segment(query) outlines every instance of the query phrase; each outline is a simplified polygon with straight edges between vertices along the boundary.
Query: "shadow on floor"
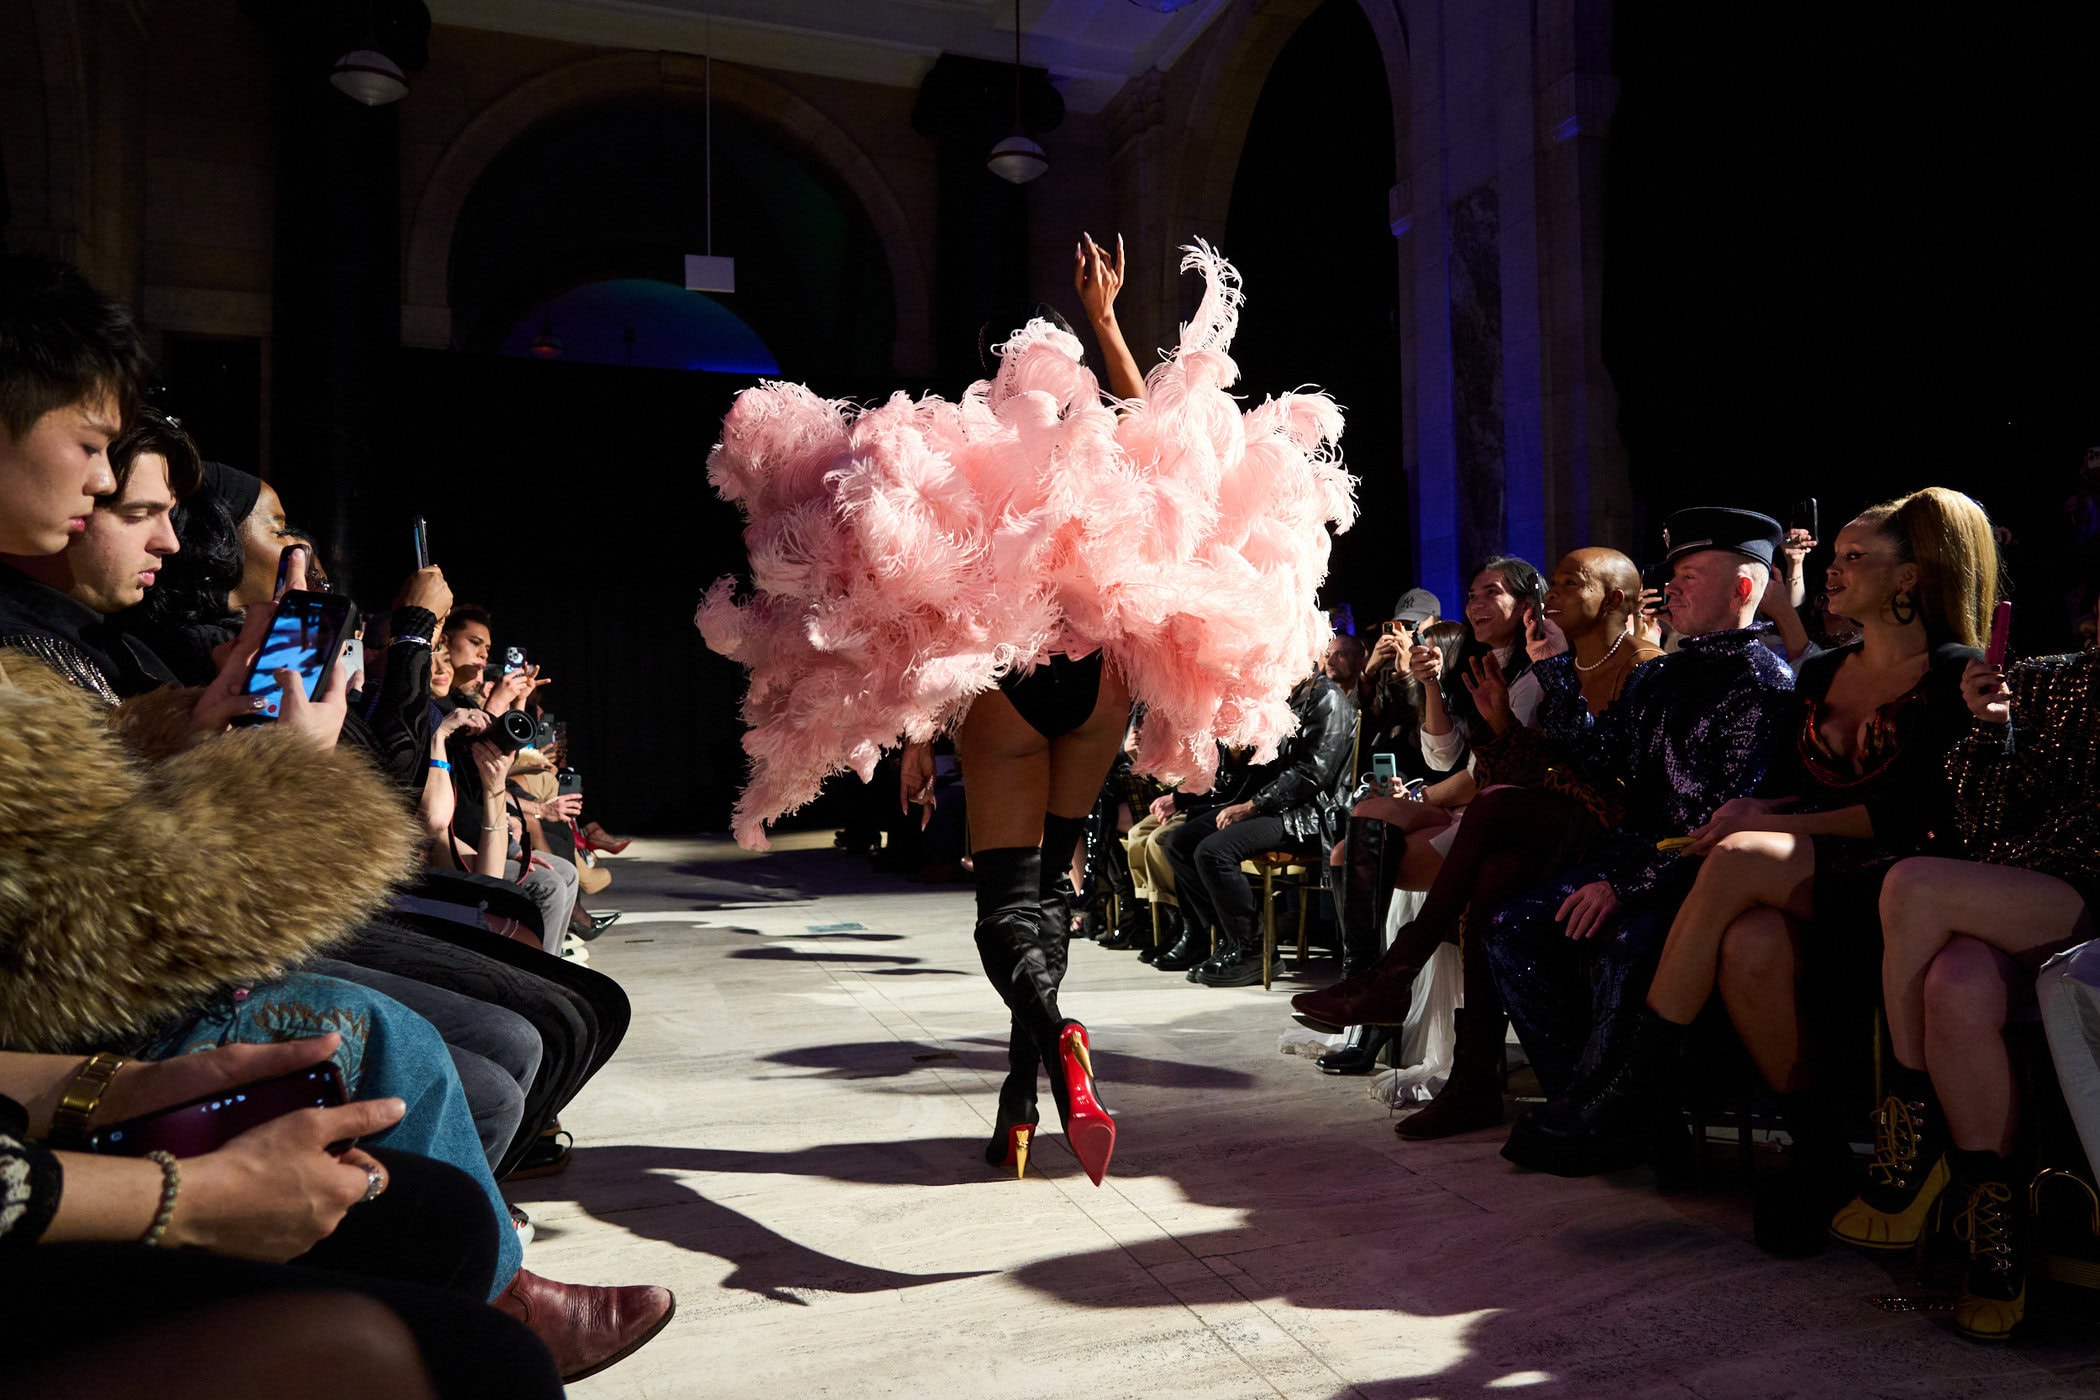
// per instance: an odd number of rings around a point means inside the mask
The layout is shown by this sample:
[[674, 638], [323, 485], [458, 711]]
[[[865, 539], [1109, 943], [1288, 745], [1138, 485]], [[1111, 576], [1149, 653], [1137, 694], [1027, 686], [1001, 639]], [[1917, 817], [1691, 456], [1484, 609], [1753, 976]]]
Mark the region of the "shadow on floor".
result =
[[[805, 1246], [712, 1199], [688, 1184], [655, 1174], [662, 1171], [790, 1171], [794, 1168], [766, 1162], [798, 1154], [745, 1154], [656, 1147], [576, 1148], [571, 1174], [536, 1191], [533, 1182], [520, 1182], [508, 1191], [523, 1204], [536, 1199], [572, 1199], [588, 1213], [637, 1236], [720, 1258], [734, 1267], [719, 1286], [806, 1307], [798, 1292], [865, 1294], [914, 1288], [992, 1272], [984, 1270], [913, 1274], [859, 1264]], [[870, 1143], [813, 1150], [822, 1175], [844, 1169], [844, 1161], [831, 1161], [827, 1154], [869, 1159]], [[877, 1172], [860, 1179], [897, 1184], [918, 1180], [915, 1167], [909, 1172]], [[649, 1179], [648, 1200], [637, 1200], [637, 1181]]]
[[[931, 1068], [975, 1070], [987, 1076], [1003, 1077], [1007, 1072], [1007, 1045], [976, 1039], [958, 1043], [965, 1048], [895, 1040], [881, 1040], [801, 1047], [764, 1056], [763, 1062], [823, 1071], [815, 1077], [845, 1079], [891, 1078]], [[1218, 1066], [1136, 1056], [1096, 1046], [1092, 1052], [1096, 1074], [1102, 1086], [1146, 1086], [1214, 1090], [1251, 1089], [1258, 1081], [1247, 1073]], [[1039, 1097], [1047, 1109], [1051, 1097], [1047, 1081], [1039, 1078]]]

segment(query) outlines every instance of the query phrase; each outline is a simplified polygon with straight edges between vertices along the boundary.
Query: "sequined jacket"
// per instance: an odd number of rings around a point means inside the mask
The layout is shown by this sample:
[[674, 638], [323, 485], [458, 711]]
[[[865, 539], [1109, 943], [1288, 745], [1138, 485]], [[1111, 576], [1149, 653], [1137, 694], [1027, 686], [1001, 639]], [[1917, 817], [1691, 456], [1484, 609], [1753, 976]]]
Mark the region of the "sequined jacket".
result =
[[2100, 899], [2100, 652], [2033, 658], [2010, 667], [2006, 678], [2012, 693], [2012, 722], [2002, 726], [1977, 721], [1948, 757], [1948, 773], [1954, 785], [1956, 817], [1971, 858], [2051, 874], [2079, 888], [2090, 904]]
[[1624, 792], [1624, 817], [1598, 858], [1622, 904], [1647, 896], [1680, 855], [1655, 849], [1659, 838], [1680, 836], [1703, 824], [1723, 802], [1756, 792], [1798, 712], [1792, 693], [1795, 678], [1786, 663], [1762, 644], [1753, 628], [1685, 638], [1678, 651], [1635, 667], [1618, 701], [1594, 717], [1583, 700], [1571, 659], [1563, 654], [1534, 669], [1542, 690], [1538, 722], [1584, 780], [1601, 787], [1618, 784]]

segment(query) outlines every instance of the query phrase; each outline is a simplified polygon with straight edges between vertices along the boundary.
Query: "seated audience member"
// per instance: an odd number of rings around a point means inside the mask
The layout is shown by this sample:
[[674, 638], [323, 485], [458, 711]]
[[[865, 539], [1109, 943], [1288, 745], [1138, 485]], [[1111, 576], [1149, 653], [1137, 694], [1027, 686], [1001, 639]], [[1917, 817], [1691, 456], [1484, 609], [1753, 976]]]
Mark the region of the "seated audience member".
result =
[[[1310, 855], [1326, 851], [1349, 793], [1356, 712], [1348, 699], [1324, 674], [1315, 674], [1294, 688], [1290, 701], [1299, 726], [1282, 744], [1274, 761], [1256, 770], [1248, 796], [1222, 805], [1212, 805], [1166, 835], [1162, 843], [1184, 914], [1184, 930], [1173, 954], [1155, 958], [1155, 966], [1170, 970], [1174, 961], [1190, 970], [1190, 980], [1209, 986], [1244, 986], [1261, 979], [1261, 938], [1258, 908], [1241, 862], [1267, 851], [1289, 851]], [[1198, 965], [1199, 947], [1216, 930], [1217, 952]]]
[[1360, 709], [1362, 724], [1358, 777], [1368, 770], [1373, 753], [1393, 754], [1399, 777], [1434, 782], [1449, 774], [1429, 768], [1421, 749], [1421, 686], [1408, 667], [1408, 653], [1426, 628], [1438, 623], [1438, 600], [1424, 589], [1416, 588], [1404, 593], [1396, 605], [1393, 619], [1382, 626], [1366, 658], [1361, 689], [1364, 699]]
[[2023, 1320], [2030, 1239], [2025, 1169], [2019, 1168], [2021, 1094], [2003, 1032], [2010, 1019], [2032, 1002], [2035, 968], [2052, 953], [2093, 939], [2100, 892], [2100, 652], [2018, 662], [2002, 671], [1978, 659], [1967, 666], [1961, 688], [1975, 722], [1951, 756], [1955, 821], [1970, 861], [1923, 855], [1895, 865], [1881, 885], [1882, 991], [1893, 1058], [1866, 1187], [1829, 1222], [1834, 1238], [1871, 1250], [1903, 1250], [1917, 1242], [1936, 1197], [1951, 1187], [1957, 1233], [1969, 1251], [1966, 1276], [1952, 1314], [1955, 1327], [1972, 1338], [2003, 1339]]
[[[1536, 730], [1517, 725], [1492, 662], [1477, 658], [1466, 683], [1484, 722], [1473, 778], [1488, 789], [1472, 804], [1436, 869], [1422, 907], [1374, 966], [1323, 991], [1298, 995], [1292, 1004], [1308, 1021], [1396, 1028], [1407, 1018], [1416, 978], [1443, 942], [1461, 943], [1464, 989], [1451, 1074], [1433, 1102], [1395, 1125], [1399, 1136], [1424, 1141], [1501, 1123], [1503, 1119], [1501, 1076], [1507, 1022], [1480, 939], [1491, 910], [1523, 890], [1539, 871], [1566, 867], [1596, 847], [1622, 811], [1617, 782], [1577, 777], [1571, 761], [1587, 732], [1575, 720], [1602, 716], [1658, 650], [1631, 628], [1640, 580], [1631, 560], [1613, 550], [1576, 550], [1559, 563], [1545, 591], [1539, 638], [1529, 643], [1541, 686], [1572, 678], [1582, 706], [1544, 707]], [[1405, 886], [1405, 869], [1388, 864]]]
[[80, 1134], [222, 1090], [295, 1071], [329, 1057], [337, 1036], [270, 1045], [231, 1045], [160, 1061], [0, 1052], [0, 1180], [10, 1183], [0, 1215], [0, 1289], [10, 1301], [0, 1320], [0, 1345], [14, 1393], [242, 1397], [271, 1392], [296, 1373], [302, 1394], [468, 1397], [490, 1394], [555, 1397], [561, 1390], [550, 1356], [525, 1327], [484, 1302], [493, 1291], [497, 1249], [472, 1180], [439, 1162], [382, 1149], [328, 1154], [327, 1143], [376, 1134], [402, 1116], [400, 1100], [371, 1099], [283, 1116], [181, 1162], [80, 1152]]
[[273, 602], [282, 548], [294, 542], [275, 489], [252, 474], [206, 460], [199, 488], [184, 497], [173, 515], [180, 551], [172, 555], [141, 603], [118, 619], [124, 628], [154, 650], [186, 685], [208, 685], [219, 670], [213, 653], [239, 633], [244, 607]]
[[1843, 1116], [1812, 1080], [1816, 1044], [1828, 1052], [1866, 1035], [1880, 949], [1876, 911], [1884, 876], [1907, 855], [1959, 852], [1946, 756], [1971, 726], [1961, 681], [1988, 629], [1999, 569], [1989, 521], [1973, 500], [1933, 487], [1862, 512], [1840, 532], [1828, 573], [1829, 596], [1864, 628], [1861, 642], [1813, 657], [1799, 673], [1796, 716], [1758, 795], [1729, 800], [1700, 828], [1680, 860], [1697, 863], [1695, 878], [1672, 922], [1650, 988], [1616, 1053], [1541, 1113], [1571, 1140], [1569, 1151], [1604, 1166], [1638, 1156], [1656, 1113], [1676, 1114], [1674, 1065], [1685, 1034], [1716, 989], [1755, 1065], [1779, 1097], [1795, 1154], [1788, 1182], [1759, 1201], [1758, 1240], [1773, 1251], [1794, 1256], [1821, 1247], [1832, 1210], [1857, 1188]]
[[1368, 654], [1362, 639], [1350, 634], [1337, 633], [1330, 639], [1321, 663], [1321, 670], [1361, 713], [1366, 693], [1365, 670]]
[[[1374, 773], [1359, 783], [1344, 830], [1329, 852], [1326, 875], [1336, 910], [1343, 982], [1360, 979], [1381, 956], [1393, 893], [1398, 890], [1428, 890], [1455, 835], [1454, 820], [1476, 793], [1465, 769], [1410, 792], [1409, 782], [1422, 782], [1420, 717], [1423, 691], [1433, 685], [1447, 690], [1457, 682], [1442, 666], [1442, 657], [1456, 655], [1466, 641], [1466, 623], [1435, 621], [1411, 634], [1425, 659], [1397, 667], [1403, 684], [1383, 690], [1385, 728], [1376, 741], [1393, 746], [1361, 756]], [[1397, 1027], [1350, 1024], [1344, 1046], [1315, 1060], [1322, 1072], [1353, 1075], [1371, 1073]], [[1393, 755], [1397, 776], [1381, 784], [1374, 776], [1380, 754]], [[1414, 717], [1412, 732], [1395, 732], [1402, 716]], [[1413, 773], [1405, 757], [1413, 755]]]
[[[1522, 559], [1500, 555], [1477, 569], [1469, 584], [1465, 609], [1466, 639], [1454, 658], [1417, 643], [1409, 651], [1408, 664], [1417, 676], [1426, 680], [1441, 678], [1446, 668], [1462, 679], [1474, 673], [1475, 660], [1491, 659], [1512, 695], [1512, 705], [1518, 724], [1528, 723], [1536, 704], [1536, 688], [1520, 681], [1532, 664], [1526, 645], [1525, 606], [1544, 586], [1536, 568]], [[1428, 685], [1422, 690], [1421, 751], [1430, 770], [1453, 774], [1463, 768], [1480, 718], [1469, 688]]]
[[[0, 782], [11, 795], [0, 814], [11, 888], [0, 930], [11, 975], [0, 981], [0, 1050], [49, 1054], [116, 1046], [164, 1059], [235, 1041], [344, 1029], [334, 1056], [353, 1094], [404, 1100], [397, 1122], [371, 1141], [448, 1161], [471, 1176], [493, 1210], [482, 1226], [496, 1233], [498, 1304], [524, 1313], [570, 1371], [619, 1356], [648, 1338], [671, 1311], [666, 1292], [573, 1289], [519, 1271], [520, 1250], [441, 1041], [420, 1016], [362, 987], [281, 969], [338, 933], [406, 870], [412, 832], [399, 802], [365, 760], [337, 751], [349, 671], [339, 660], [312, 698], [288, 671], [281, 717], [267, 726], [227, 733], [228, 720], [257, 708], [240, 691], [271, 614], [258, 606], [205, 691], [161, 690], [111, 709], [93, 690], [19, 649], [0, 660]], [[62, 552], [116, 485], [105, 450], [118, 431], [137, 348], [123, 313], [64, 267], [37, 259], [0, 258], [0, 553], [34, 558]]]
[[[1680, 650], [1642, 666], [1620, 700], [1602, 719], [1589, 713], [1572, 661], [1541, 671], [1542, 711], [1571, 736], [1578, 773], [1593, 783], [1623, 782], [1624, 804], [1617, 831], [1573, 869], [1495, 909], [1482, 940], [1504, 1005], [1549, 1098], [1609, 1059], [1642, 1000], [1667, 926], [1697, 870], [1657, 844], [1703, 827], [1725, 802], [1757, 791], [1794, 714], [1793, 675], [1751, 629], [1783, 533], [1769, 517], [1724, 507], [1680, 511], [1666, 523], [1665, 539], [1672, 576], [1666, 594]], [[1569, 1174], [1596, 1169], [1593, 1157], [1580, 1151], [1558, 1120], [1532, 1112], [1519, 1121], [1503, 1153], [1520, 1164]]]
[[194, 447], [176, 422], [143, 405], [107, 450], [115, 490], [97, 497], [79, 533], [61, 554], [0, 556], [0, 645], [34, 654], [110, 704], [175, 681], [174, 673], [154, 651], [110, 617], [138, 604], [181, 546], [170, 518], [178, 502], [201, 484], [201, 466]]

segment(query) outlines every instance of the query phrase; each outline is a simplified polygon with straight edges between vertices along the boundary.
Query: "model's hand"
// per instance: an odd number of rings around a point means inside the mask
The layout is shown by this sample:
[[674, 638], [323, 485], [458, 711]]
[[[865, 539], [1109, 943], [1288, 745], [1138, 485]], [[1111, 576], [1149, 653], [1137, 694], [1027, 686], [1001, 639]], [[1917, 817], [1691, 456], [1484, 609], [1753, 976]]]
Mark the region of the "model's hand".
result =
[[1986, 660], [1979, 659], [1969, 662], [1965, 668], [1961, 684], [1963, 697], [1974, 717], [1987, 723], [2006, 724], [2010, 721], [2011, 695], [2002, 668], [1993, 666]]
[[1602, 931], [1618, 910], [1618, 897], [1609, 882], [1599, 880], [1580, 887], [1568, 896], [1556, 915], [1556, 919], [1566, 925], [1565, 932], [1569, 939], [1587, 939]]
[[900, 810], [908, 816], [913, 805], [921, 806], [921, 829], [926, 830], [937, 805], [935, 795], [935, 758], [930, 744], [907, 744], [900, 758]]
[[1117, 235], [1115, 257], [1111, 260], [1106, 251], [1094, 242], [1089, 234], [1084, 234], [1075, 251], [1074, 284], [1089, 320], [1097, 325], [1114, 320], [1114, 300], [1124, 280], [1124, 251], [1121, 236]]

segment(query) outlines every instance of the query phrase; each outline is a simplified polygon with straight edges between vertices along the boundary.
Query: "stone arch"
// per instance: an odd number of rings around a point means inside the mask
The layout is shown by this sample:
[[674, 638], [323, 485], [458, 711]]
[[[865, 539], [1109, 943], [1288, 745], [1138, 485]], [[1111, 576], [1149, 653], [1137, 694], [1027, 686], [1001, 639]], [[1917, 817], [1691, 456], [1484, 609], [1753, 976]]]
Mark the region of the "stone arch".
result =
[[[1185, 214], [1182, 223], [1202, 236], [1215, 239], [1222, 235], [1237, 169], [1256, 106], [1277, 56], [1302, 23], [1320, 6], [1323, 0], [1273, 0], [1257, 9], [1235, 10], [1227, 22], [1235, 27], [1211, 51], [1184, 122], [1184, 148], [1196, 154], [1187, 166], [1180, 202]], [[1404, 171], [1409, 161], [1410, 74], [1406, 23], [1398, 0], [1356, 0], [1379, 40], [1393, 113], [1396, 161]]]
[[[448, 346], [453, 338], [448, 282], [451, 246], [458, 219], [478, 178], [510, 143], [543, 120], [608, 99], [672, 90], [690, 93], [699, 83], [700, 60], [672, 54], [625, 52], [588, 57], [539, 75], [504, 93], [465, 124], [438, 161], [417, 203], [408, 235], [403, 267], [403, 340], [413, 345]], [[932, 372], [931, 295], [919, 240], [899, 199], [864, 150], [838, 125], [805, 100], [747, 69], [718, 62], [711, 81], [714, 98], [763, 125], [784, 133], [821, 162], [855, 196], [876, 234], [889, 266], [896, 305], [895, 371], [906, 378]]]

